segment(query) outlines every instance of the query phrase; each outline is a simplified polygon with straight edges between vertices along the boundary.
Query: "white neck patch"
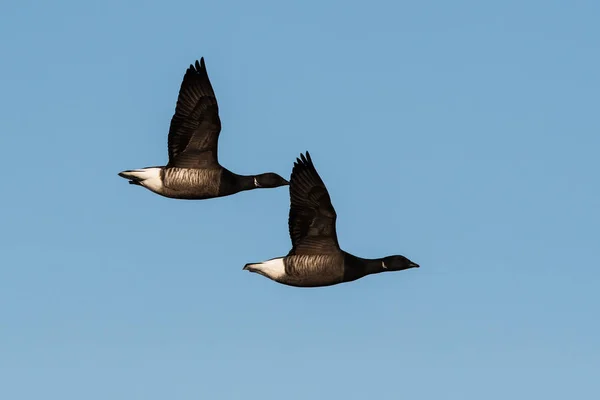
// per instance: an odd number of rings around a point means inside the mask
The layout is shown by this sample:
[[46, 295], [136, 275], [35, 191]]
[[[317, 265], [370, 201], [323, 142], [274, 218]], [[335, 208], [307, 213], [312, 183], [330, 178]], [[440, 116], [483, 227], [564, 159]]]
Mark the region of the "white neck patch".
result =
[[385, 269], [387, 269], [387, 267], [384, 262], [383, 260], [382, 263], [382, 267]]
[[260, 187], [259, 183], [258, 182], [256, 177], [254, 177], [254, 184], [256, 187]]

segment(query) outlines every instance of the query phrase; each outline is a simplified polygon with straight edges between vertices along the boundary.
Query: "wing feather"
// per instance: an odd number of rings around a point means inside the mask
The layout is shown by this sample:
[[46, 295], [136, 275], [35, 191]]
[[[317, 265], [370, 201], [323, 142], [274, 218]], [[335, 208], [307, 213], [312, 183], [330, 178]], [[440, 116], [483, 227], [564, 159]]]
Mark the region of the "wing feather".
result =
[[301, 154], [294, 164], [290, 181], [290, 197], [291, 203], [288, 223], [290, 236], [293, 248], [289, 254], [332, 254], [340, 251], [336, 232], [336, 220], [337, 216], [326, 187], [315, 168], [309, 153]]
[[221, 129], [221, 124], [218, 111], [218, 104], [211, 84], [209, 79], [203, 57], [200, 62], [196, 61], [194, 65], [190, 65], [185, 74], [181, 85], [174, 115], [171, 120], [168, 138], [169, 162], [168, 166], [184, 168], [209, 168], [218, 166], [218, 139]]

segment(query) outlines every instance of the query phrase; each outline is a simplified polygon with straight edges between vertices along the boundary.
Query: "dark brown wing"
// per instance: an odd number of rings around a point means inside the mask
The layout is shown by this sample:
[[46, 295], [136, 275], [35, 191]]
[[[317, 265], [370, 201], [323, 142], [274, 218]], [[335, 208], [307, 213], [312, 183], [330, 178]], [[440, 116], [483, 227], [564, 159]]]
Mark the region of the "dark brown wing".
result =
[[205, 67], [204, 59], [202, 57], [199, 64], [198, 60], [186, 70], [181, 86], [175, 112], [171, 121], [168, 139], [169, 159], [168, 166], [184, 168], [206, 168], [219, 167], [217, 153], [218, 139], [221, 128], [221, 124], [218, 112], [218, 104]]
[[305, 156], [301, 154], [294, 164], [290, 181], [290, 196], [291, 204], [288, 225], [293, 248], [289, 254], [333, 254], [340, 251], [336, 233], [336, 213], [327, 190], [312, 162], [310, 155], [307, 151]]

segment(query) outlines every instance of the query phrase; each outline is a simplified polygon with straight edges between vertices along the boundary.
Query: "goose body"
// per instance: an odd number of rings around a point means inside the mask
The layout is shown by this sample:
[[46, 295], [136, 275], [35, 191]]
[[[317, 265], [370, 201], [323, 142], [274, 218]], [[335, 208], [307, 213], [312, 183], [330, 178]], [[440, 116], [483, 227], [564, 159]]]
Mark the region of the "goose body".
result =
[[248, 190], [259, 188], [272, 188], [290, 184], [284, 178], [272, 172], [255, 175], [238, 175], [221, 166], [218, 161], [218, 139], [221, 129], [221, 125], [216, 98], [206, 70], [204, 58], [187, 68], [180, 89], [175, 112], [171, 120], [168, 138], [169, 163], [165, 166], [122, 171], [118, 175], [129, 180], [130, 184], [141, 186], [155, 193], [169, 198], [198, 200], [225, 196]]
[[288, 255], [263, 262], [246, 264], [244, 269], [264, 276], [281, 284], [300, 287], [309, 287], [328, 286], [356, 280], [367, 275], [390, 271], [397, 271], [420, 266], [400, 254], [376, 259], [360, 258], [342, 250], [338, 243], [335, 224], [337, 217], [326, 188], [315, 168], [308, 151], [305, 157], [302, 153], [294, 165], [290, 182], [290, 197], [291, 203], [288, 223], [292, 246]]

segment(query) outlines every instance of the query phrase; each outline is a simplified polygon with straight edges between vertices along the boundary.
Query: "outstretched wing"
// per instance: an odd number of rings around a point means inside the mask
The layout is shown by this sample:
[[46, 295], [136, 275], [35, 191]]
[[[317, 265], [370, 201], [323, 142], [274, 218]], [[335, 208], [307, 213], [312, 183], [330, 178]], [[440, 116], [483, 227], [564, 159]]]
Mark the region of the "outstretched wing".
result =
[[184, 168], [209, 168], [218, 166], [217, 148], [221, 125], [218, 113], [218, 104], [206, 70], [204, 60], [202, 57], [199, 64], [198, 60], [187, 69], [181, 85], [175, 111], [171, 121], [168, 139], [169, 161], [168, 166]]
[[332, 254], [340, 251], [336, 233], [336, 213], [325, 185], [313, 165], [310, 155], [307, 151], [305, 157], [302, 153], [294, 164], [290, 181], [290, 196], [291, 204], [289, 216], [289, 231], [293, 247], [289, 254]]

